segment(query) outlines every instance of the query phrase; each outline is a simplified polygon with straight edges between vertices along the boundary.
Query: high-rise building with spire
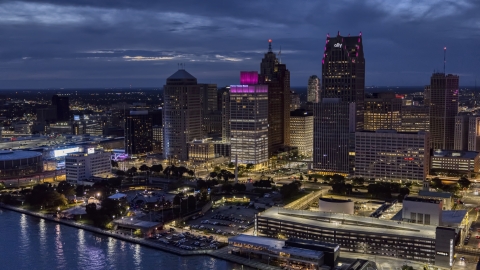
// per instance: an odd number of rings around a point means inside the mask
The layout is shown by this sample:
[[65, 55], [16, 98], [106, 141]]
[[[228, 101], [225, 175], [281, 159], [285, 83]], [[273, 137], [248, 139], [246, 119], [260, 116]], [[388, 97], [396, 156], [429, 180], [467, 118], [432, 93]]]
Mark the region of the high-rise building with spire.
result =
[[430, 93], [430, 121], [431, 143], [431, 149], [453, 150], [454, 148], [455, 120], [458, 112], [459, 77], [459, 76], [450, 74], [446, 75], [443, 73], [435, 73], [431, 76]]
[[316, 103], [318, 103], [319, 99], [320, 91], [320, 79], [315, 75], [311, 75], [308, 80], [307, 93], [307, 102]]
[[362, 34], [358, 36], [341, 36], [339, 32], [336, 37], [327, 36], [322, 62], [322, 85], [321, 98], [340, 98], [342, 102], [356, 102], [356, 130], [362, 130], [364, 119], [364, 100], [365, 78], [365, 61], [363, 49]]
[[280, 62], [276, 55], [272, 50], [272, 40], [269, 40], [269, 46], [268, 51], [264, 56], [260, 65], [259, 83], [268, 85], [268, 122], [269, 126], [268, 133], [268, 141], [269, 145], [268, 150], [269, 156], [272, 156], [284, 147], [290, 145], [290, 104], [291, 100], [290, 93], [290, 73], [285, 64], [280, 63]]
[[189, 73], [183, 69], [180, 69], [169, 77], [164, 88], [163, 126], [164, 134], [163, 138], [164, 144], [164, 158], [185, 161], [188, 159], [188, 152], [187, 143], [191, 142], [195, 139], [202, 139], [202, 128], [201, 99], [200, 87], [197, 83], [197, 79]]

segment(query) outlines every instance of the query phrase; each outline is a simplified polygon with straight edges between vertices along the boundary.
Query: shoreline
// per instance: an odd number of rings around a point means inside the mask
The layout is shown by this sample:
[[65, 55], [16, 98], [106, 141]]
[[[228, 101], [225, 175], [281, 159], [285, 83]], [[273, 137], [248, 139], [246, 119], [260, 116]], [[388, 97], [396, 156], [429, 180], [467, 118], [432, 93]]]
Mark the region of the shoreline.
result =
[[255, 269], [264, 269], [268, 270], [281, 269], [274, 266], [266, 265], [260, 262], [250, 260], [230, 254], [228, 252], [228, 247], [224, 247], [216, 250], [204, 250], [190, 251], [179, 249], [144, 239], [140, 239], [120, 234], [115, 233], [91, 226], [78, 223], [74, 221], [65, 220], [56, 218], [43, 214], [4, 204], [0, 204], [0, 208], [20, 213], [54, 222], [79, 229], [83, 229], [90, 232], [99, 234], [132, 243], [174, 254], [178, 256], [209, 256], [237, 264], [246, 266]]

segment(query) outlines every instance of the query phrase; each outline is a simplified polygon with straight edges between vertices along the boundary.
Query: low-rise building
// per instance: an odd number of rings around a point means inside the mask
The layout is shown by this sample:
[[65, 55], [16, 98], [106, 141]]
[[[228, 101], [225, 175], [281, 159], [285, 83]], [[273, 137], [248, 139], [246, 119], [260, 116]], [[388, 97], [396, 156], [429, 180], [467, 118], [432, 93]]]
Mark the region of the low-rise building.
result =
[[210, 142], [212, 141], [208, 139], [205, 139], [201, 140], [193, 140], [192, 142], [188, 143], [188, 160], [191, 162], [198, 164], [207, 162], [215, 158], [215, 150], [213, 142]]
[[94, 176], [106, 174], [111, 173], [111, 153], [100, 150], [99, 149], [89, 148], [85, 152], [81, 152], [69, 153], [65, 158], [66, 177], [66, 181], [72, 184], [83, 184], [81, 182], [89, 179]]
[[460, 151], [442, 150], [434, 151], [431, 157], [431, 168], [432, 172], [440, 172], [459, 173], [461, 174], [470, 173], [468, 174], [477, 173], [480, 171], [480, 153], [471, 151]]

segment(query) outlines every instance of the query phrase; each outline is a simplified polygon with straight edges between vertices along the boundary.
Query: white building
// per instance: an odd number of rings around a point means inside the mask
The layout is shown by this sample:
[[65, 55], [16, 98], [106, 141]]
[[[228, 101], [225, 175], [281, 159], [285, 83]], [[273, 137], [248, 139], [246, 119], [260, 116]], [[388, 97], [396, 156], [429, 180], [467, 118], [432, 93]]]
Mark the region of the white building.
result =
[[111, 153], [98, 150], [93, 148], [89, 148], [84, 152], [69, 153], [65, 158], [66, 181], [72, 184], [79, 184], [81, 185], [83, 181], [90, 179], [91, 177], [111, 173]]
[[409, 222], [414, 223], [429, 225], [440, 226], [442, 222], [442, 212], [443, 204], [442, 200], [431, 198], [412, 197], [408, 196], [403, 200], [402, 219]]
[[300, 155], [311, 156], [313, 151], [313, 122], [314, 120], [313, 113], [300, 109], [290, 112], [290, 138], [291, 142], [290, 146], [298, 148], [298, 152]]
[[241, 72], [241, 85], [234, 85], [230, 86], [230, 104], [231, 116], [230, 120], [231, 126], [231, 161], [235, 163], [235, 158], [238, 157], [238, 162], [242, 164], [260, 164], [268, 161], [268, 86], [258, 84], [258, 72]]

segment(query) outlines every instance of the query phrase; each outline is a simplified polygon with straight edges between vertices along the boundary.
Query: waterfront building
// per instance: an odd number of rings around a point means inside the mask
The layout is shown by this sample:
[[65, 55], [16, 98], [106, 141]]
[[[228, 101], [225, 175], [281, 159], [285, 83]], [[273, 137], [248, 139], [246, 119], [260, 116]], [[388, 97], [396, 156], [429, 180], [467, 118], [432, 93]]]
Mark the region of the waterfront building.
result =
[[431, 76], [430, 93], [430, 122], [431, 144], [431, 149], [445, 149], [452, 150], [454, 147], [455, 121], [458, 111], [459, 76], [450, 74], [446, 75], [443, 73], [435, 73]]
[[320, 91], [320, 79], [315, 75], [311, 75], [308, 80], [307, 93], [307, 102], [316, 103], [319, 101]]
[[355, 175], [359, 177], [380, 179], [383, 180], [424, 180], [428, 174], [429, 170], [430, 155], [429, 146], [429, 136], [428, 132], [421, 131], [416, 133], [404, 133], [393, 130], [378, 130], [375, 132], [364, 131], [355, 133]]
[[313, 169], [323, 173], [334, 174], [349, 174], [353, 169], [353, 155], [349, 154], [353, 152], [355, 127], [356, 107], [355, 103], [342, 102], [340, 98], [324, 98], [318, 103], [314, 103], [314, 130], [313, 134], [314, 138], [313, 159]]
[[22, 176], [31, 175], [42, 172], [43, 170], [42, 153], [34, 151], [27, 151], [15, 150], [11, 151], [7, 150], [0, 150], [0, 178], [5, 179]]
[[147, 110], [141, 109], [136, 110], [130, 110], [128, 114], [125, 119], [125, 153], [130, 156], [135, 155], [144, 155], [148, 153], [153, 151], [153, 136], [152, 123], [151, 116], [149, 115]]
[[83, 185], [83, 182], [86, 181], [95, 176], [100, 176], [108, 174], [111, 174], [111, 153], [98, 149], [90, 148], [83, 152], [68, 153], [65, 159], [66, 181], [71, 184], [78, 185]]
[[264, 84], [268, 86], [268, 144], [268, 154], [271, 156], [280, 151], [286, 146], [290, 146], [290, 105], [291, 99], [290, 94], [290, 73], [285, 64], [280, 63], [280, 61], [272, 51], [271, 40], [269, 40], [269, 46], [268, 51], [264, 56], [260, 65], [259, 83]]
[[261, 164], [268, 161], [268, 142], [269, 138], [268, 109], [268, 86], [264, 84], [258, 84], [258, 72], [241, 72], [240, 85], [230, 85], [230, 109], [231, 155], [231, 161], [234, 162], [238, 157], [238, 163], [243, 164]]
[[313, 113], [310, 113], [305, 110], [301, 109], [294, 110], [290, 114], [290, 130], [291, 146], [298, 148], [298, 155], [311, 156], [313, 151]]
[[201, 95], [199, 86], [195, 77], [194, 77], [184, 69], [180, 69], [169, 77], [164, 88], [163, 126], [164, 130], [164, 144], [163, 149], [165, 158], [170, 159], [187, 161], [188, 157], [188, 152], [187, 143], [197, 139], [202, 139], [202, 133]]
[[402, 99], [398, 98], [395, 93], [391, 92], [387, 92], [383, 93], [374, 93], [366, 97], [364, 101], [365, 102], [364, 121], [364, 130], [375, 131], [381, 129], [393, 129], [397, 130], [401, 127]]
[[336, 36], [331, 37], [327, 35], [322, 62], [322, 85], [321, 98], [340, 98], [342, 102], [355, 103], [356, 108], [355, 111], [356, 131], [363, 129], [364, 115], [364, 100], [365, 78], [365, 62], [362, 37], [362, 33], [358, 36], [341, 36], [339, 32]]

